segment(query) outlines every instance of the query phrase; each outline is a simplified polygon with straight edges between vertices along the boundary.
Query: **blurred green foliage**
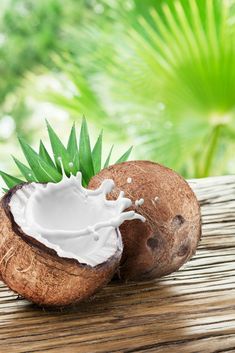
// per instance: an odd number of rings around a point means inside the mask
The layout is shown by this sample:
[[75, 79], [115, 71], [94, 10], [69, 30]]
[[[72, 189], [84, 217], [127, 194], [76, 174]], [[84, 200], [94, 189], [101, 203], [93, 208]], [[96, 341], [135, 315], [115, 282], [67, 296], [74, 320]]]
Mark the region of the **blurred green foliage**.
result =
[[4, 73], [4, 80], [1, 76], [0, 87], [0, 101], [3, 101], [7, 93], [12, 91], [20, 82], [21, 78], [27, 70], [32, 69], [35, 64], [42, 63], [48, 63], [49, 57], [48, 55], [51, 50], [55, 50], [60, 46], [58, 33], [61, 25], [60, 21], [62, 13], [62, 9], [58, 1], [53, 0], [39, 1], [28, 0], [24, 1], [11, 0], [9, 1], [2, 19], [0, 28], [1, 32], [2, 44], [0, 52], [1, 57], [0, 68]]
[[38, 1], [30, 0], [3, 0], [0, 6], [1, 10], [0, 21], [0, 72], [2, 73], [0, 77], [0, 111], [1, 115], [10, 114], [14, 117], [18, 133], [30, 136], [30, 131], [24, 130], [25, 126], [25, 120], [30, 113], [25, 103], [25, 97], [28, 92], [24, 92], [21, 88], [24, 77], [28, 71], [36, 70], [39, 65], [44, 65], [50, 70], [52, 66], [51, 53], [58, 52], [62, 50], [66, 50], [66, 42], [63, 38], [63, 28], [70, 24], [74, 25], [79, 23], [83, 17], [83, 12], [85, 9], [86, 1], [79, 0], [79, 8], [73, 0], [66, 1], [66, 7], [62, 0], [42, 0]]
[[[83, 114], [91, 121], [100, 128], [104, 127], [107, 134], [120, 143], [135, 143], [135, 157], [155, 160], [172, 167], [187, 177], [198, 177], [216, 174], [230, 173], [235, 171], [235, 159], [232, 152], [235, 144], [235, 23], [234, 1], [212, 0], [120, 0], [116, 1], [108, 0], [69, 0], [65, 3], [61, 0], [5, 0], [2, 5], [2, 14], [0, 20], [0, 68], [3, 73], [0, 77], [0, 119], [8, 114], [14, 117], [17, 132], [29, 139], [38, 140], [38, 131], [26, 123], [26, 118], [30, 122], [33, 108], [27, 104], [27, 97], [35, 95], [37, 101], [49, 101], [68, 112], [73, 120], [80, 119]], [[42, 95], [33, 84], [41, 74], [55, 78], [60, 89], [46, 88]], [[27, 77], [29, 72], [34, 74], [31, 78]]]

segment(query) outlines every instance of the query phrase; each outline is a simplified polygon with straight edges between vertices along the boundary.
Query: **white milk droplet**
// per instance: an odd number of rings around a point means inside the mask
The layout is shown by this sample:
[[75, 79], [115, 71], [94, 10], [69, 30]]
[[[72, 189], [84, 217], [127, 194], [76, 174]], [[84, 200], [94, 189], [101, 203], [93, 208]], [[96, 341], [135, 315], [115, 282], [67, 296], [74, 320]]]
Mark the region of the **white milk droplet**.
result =
[[73, 168], [74, 165], [73, 162], [70, 162], [69, 165], [70, 168]]
[[128, 185], [129, 184], [132, 183], [132, 178], [128, 177], [127, 180]]
[[154, 199], [155, 202], [159, 201], [159, 197], [157, 195]]
[[139, 206], [143, 205], [144, 201], [144, 199], [142, 198], [140, 199], [135, 201], [135, 205], [138, 206]]

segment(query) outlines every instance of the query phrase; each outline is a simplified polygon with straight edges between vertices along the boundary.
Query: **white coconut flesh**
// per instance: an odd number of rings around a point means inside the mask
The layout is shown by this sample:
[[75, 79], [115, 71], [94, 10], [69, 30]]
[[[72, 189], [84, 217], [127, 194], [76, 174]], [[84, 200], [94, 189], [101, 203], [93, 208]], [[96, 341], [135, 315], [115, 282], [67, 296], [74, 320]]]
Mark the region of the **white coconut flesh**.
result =
[[124, 193], [120, 192], [118, 199], [114, 201], [107, 200], [106, 195], [114, 188], [114, 183], [111, 179], [104, 180], [99, 188], [95, 190], [88, 190], [82, 187], [81, 182], [81, 172], [77, 176], [65, 177], [58, 183], [49, 183], [44, 185], [37, 183], [26, 184], [16, 191], [11, 198], [9, 206], [15, 221], [25, 234], [35, 239], [49, 248], [54, 249], [59, 257], [71, 258], [75, 259], [82, 263], [89, 265], [93, 267], [106, 261], [115, 254], [117, 250], [122, 251], [122, 242], [118, 228], [125, 220], [138, 219], [144, 221], [144, 218], [133, 211], [122, 212], [131, 205], [131, 200], [124, 197]]

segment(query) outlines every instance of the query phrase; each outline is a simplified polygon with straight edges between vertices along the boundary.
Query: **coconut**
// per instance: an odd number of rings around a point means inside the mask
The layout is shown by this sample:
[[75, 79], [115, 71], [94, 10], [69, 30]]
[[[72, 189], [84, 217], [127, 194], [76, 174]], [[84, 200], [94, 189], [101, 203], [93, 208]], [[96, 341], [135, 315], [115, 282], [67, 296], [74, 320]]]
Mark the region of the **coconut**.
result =
[[145, 223], [134, 220], [129, 223], [125, 222], [121, 225], [120, 229], [124, 245], [124, 249], [121, 262], [118, 273], [120, 278], [124, 280], [145, 280], [157, 278], [171, 273], [179, 269], [195, 253], [201, 234], [200, 208], [195, 195], [185, 180], [174, 171], [159, 164], [148, 161], [132, 161], [118, 164], [103, 170], [91, 179], [88, 187], [92, 189], [97, 188], [104, 179], [109, 178], [113, 179], [116, 185], [112, 193], [109, 195], [110, 199], [115, 199], [120, 189], [125, 191], [126, 196], [131, 199], [132, 203], [130, 210], [137, 211], [147, 219]]
[[114, 185], [112, 180], [105, 180], [97, 190], [87, 190], [81, 186], [81, 172], [76, 176], [64, 177], [62, 181], [56, 184], [25, 183], [12, 188], [2, 199], [0, 205], [0, 275], [3, 281], [14, 291], [31, 301], [44, 306], [62, 306], [78, 302], [91, 296], [111, 279], [120, 262], [123, 246], [118, 227], [124, 220], [143, 217], [136, 215], [134, 211], [122, 212], [132, 203], [121, 193], [115, 201], [106, 200], [106, 194], [110, 192]]

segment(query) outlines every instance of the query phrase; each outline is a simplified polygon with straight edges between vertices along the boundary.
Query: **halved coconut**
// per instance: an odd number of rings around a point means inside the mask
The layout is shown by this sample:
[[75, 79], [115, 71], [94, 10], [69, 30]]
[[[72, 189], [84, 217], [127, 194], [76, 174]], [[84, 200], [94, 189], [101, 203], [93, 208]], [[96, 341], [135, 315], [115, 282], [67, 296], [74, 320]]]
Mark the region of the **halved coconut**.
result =
[[201, 235], [201, 231], [200, 208], [195, 195], [185, 180], [174, 171], [159, 164], [148, 161], [130, 161], [111, 166], [103, 170], [98, 174], [92, 178], [89, 184], [89, 188], [97, 188], [104, 179], [109, 178], [113, 179], [116, 186], [110, 195], [110, 199], [115, 199], [120, 189], [124, 191], [127, 197], [131, 199], [132, 203], [131, 209], [143, 215], [146, 219], [145, 223], [136, 221], [126, 222], [121, 225], [120, 229], [124, 245], [124, 249], [119, 272], [120, 277], [125, 280], [143, 280], [156, 278], [166, 275], [179, 269], [194, 254]]
[[77, 177], [64, 178], [61, 182], [56, 184], [50, 183], [46, 184], [28, 183], [22, 184], [9, 191], [2, 199], [0, 205], [0, 272], [2, 279], [11, 289], [29, 300], [42, 305], [52, 305], [61, 306], [78, 302], [93, 295], [98, 289], [102, 287], [111, 279], [119, 264], [123, 247], [118, 227], [126, 219], [141, 218], [133, 212], [123, 212], [132, 202], [124, 197], [122, 192], [115, 201], [106, 201], [106, 194], [111, 191], [114, 186], [113, 180], [105, 180], [97, 190], [87, 190], [81, 186], [81, 174], [78, 173]]

